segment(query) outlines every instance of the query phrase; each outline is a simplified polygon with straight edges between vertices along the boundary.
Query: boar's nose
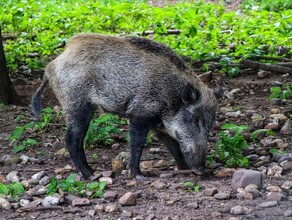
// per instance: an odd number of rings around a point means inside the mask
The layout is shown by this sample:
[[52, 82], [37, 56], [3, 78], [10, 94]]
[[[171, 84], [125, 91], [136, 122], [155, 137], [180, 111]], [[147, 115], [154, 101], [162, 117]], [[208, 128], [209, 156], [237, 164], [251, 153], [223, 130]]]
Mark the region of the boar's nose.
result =
[[192, 168], [192, 173], [197, 174], [195, 175], [200, 175], [200, 176], [204, 174], [204, 167], [200, 167], [198, 168]]

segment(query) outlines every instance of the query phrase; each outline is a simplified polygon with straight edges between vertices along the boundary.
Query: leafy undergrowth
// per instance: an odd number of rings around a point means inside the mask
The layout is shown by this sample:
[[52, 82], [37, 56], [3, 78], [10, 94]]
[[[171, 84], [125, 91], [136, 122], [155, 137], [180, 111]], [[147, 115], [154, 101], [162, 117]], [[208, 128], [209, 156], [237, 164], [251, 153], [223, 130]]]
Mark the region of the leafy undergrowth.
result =
[[[155, 31], [154, 39], [170, 46], [180, 54], [188, 56], [195, 60], [214, 57], [220, 55], [248, 57], [252, 55], [291, 56], [291, 51], [283, 53], [283, 48], [291, 47], [292, 13], [290, 1], [247, 1], [240, 6], [239, 10], [226, 12], [224, 6], [201, 1], [193, 2], [181, 2], [161, 8], [148, 5], [145, 1], [110, 1], [106, 0], [98, 1], [72, 0], [64, 1], [52, 0], [48, 1], [18, 0], [3, 0], [0, 4], [3, 13], [0, 14], [0, 22], [2, 26], [4, 37], [6, 35], [5, 48], [9, 70], [15, 70], [22, 65], [27, 65], [33, 70], [44, 66], [49, 56], [59, 53], [69, 37], [81, 32], [133, 35], [138, 32], [142, 33], [147, 30]], [[166, 34], [168, 29], [177, 29], [181, 33], [172, 35]]]

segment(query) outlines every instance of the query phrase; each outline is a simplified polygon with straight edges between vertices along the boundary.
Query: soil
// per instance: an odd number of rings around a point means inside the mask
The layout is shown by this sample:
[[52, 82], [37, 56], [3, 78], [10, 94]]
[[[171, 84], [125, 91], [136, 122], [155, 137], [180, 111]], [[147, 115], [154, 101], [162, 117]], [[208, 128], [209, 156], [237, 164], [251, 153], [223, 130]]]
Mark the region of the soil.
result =
[[[219, 177], [214, 176], [215, 169], [207, 169], [207, 173], [200, 177], [192, 174], [178, 174], [168, 178], [163, 178], [153, 174], [143, 181], [138, 181], [132, 186], [128, 185], [135, 180], [121, 174], [114, 175], [114, 185], [109, 185], [106, 191], [116, 191], [119, 198], [127, 192], [134, 192], [138, 194], [137, 204], [133, 206], [124, 206], [118, 205], [118, 210], [112, 213], [102, 212], [92, 216], [88, 213], [97, 204], [105, 205], [118, 203], [118, 199], [111, 201], [100, 199], [91, 199], [91, 204], [83, 207], [76, 207], [62, 202], [57, 208], [35, 209], [24, 211], [19, 208], [0, 211], [0, 219], [135, 219], [239, 219], [292, 219], [283, 214], [291, 208], [291, 195], [288, 201], [279, 201], [275, 207], [263, 208], [258, 205], [266, 201], [268, 192], [264, 189], [269, 185], [280, 186], [287, 180], [292, 180], [291, 170], [280, 177], [264, 177], [263, 186], [260, 190], [261, 196], [254, 199], [237, 199], [235, 191], [231, 189], [231, 176]], [[58, 124], [53, 124], [43, 133], [37, 134], [36, 138], [40, 143], [38, 147], [31, 148], [26, 151], [18, 153], [12, 153], [12, 147], [7, 138], [16, 126], [20, 126], [32, 120], [29, 103], [31, 95], [42, 81], [36, 78], [19, 76], [14, 82], [16, 89], [24, 104], [20, 106], [4, 106], [0, 112], [0, 155], [20, 156], [24, 154], [38, 159], [40, 163], [23, 163], [0, 164], [0, 175], [4, 176], [13, 171], [18, 171], [21, 179], [29, 179], [33, 174], [44, 170], [49, 177], [56, 176], [55, 170], [72, 164], [68, 157], [55, 155], [57, 151], [63, 147], [64, 129]], [[258, 79], [257, 74], [253, 72], [231, 79], [223, 76], [224, 86], [226, 90], [240, 89], [232, 100], [225, 98], [221, 100], [220, 107], [226, 107], [240, 110], [245, 116], [230, 118], [218, 111], [217, 120], [211, 134], [216, 138], [221, 125], [229, 122], [248, 125], [253, 129], [253, 125], [248, 111], [255, 111], [268, 119], [271, 114], [271, 109], [277, 108], [281, 113], [292, 107], [291, 102], [280, 106], [271, 106], [268, 97], [271, 86], [278, 82], [282, 85], [292, 82], [292, 76], [273, 73], [263, 79]], [[108, 147], [101, 147], [86, 151], [87, 156], [93, 168], [101, 172], [112, 170], [111, 159], [116, 157], [121, 152], [129, 150], [125, 140], [119, 139], [120, 146], [116, 148]], [[146, 147], [143, 154], [142, 161], [156, 161], [162, 160], [167, 162], [167, 166], [157, 168], [159, 172], [165, 171], [171, 173], [175, 166], [169, 165], [172, 158], [164, 146], [160, 145], [154, 138], [150, 147]], [[231, 193], [230, 199], [218, 200], [211, 196], [204, 196], [202, 190], [215, 187], [220, 191]], [[48, 87], [44, 94], [43, 101], [44, 107], [48, 106], [53, 107], [59, 104]], [[230, 208], [239, 205], [243, 206], [251, 210], [250, 214], [236, 216], [229, 212]], [[198, 192], [187, 190], [180, 186], [186, 181], [190, 181], [200, 185], [202, 189]], [[288, 144], [287, 152], [292, 154], [292, 140], [291, 136], [280, 134], [279, 129], [275, 131], [278, 137]], [[159, 189], [150, 184], [159, 180], [165, 183], [165, 187]], [[150, 148], [160, 148], [159, 153], [150, 153]], [[198, 203], [198, 208], [190, 207], [190, 203]], [[15, 120], [19, 115], [23, 116], [20, 123]], [[209, 149], [215, 149], [215, 144], [211, 141]], [[223, 77], [218, 73], [214, 73], [213, 78]], [[98, 155], [98, 159], [91, 158], [93, 154]], [[252, 164], [248, 169], [256, 169]], [[68, 172], [62, 176], [67, 176], [73, 172]]]

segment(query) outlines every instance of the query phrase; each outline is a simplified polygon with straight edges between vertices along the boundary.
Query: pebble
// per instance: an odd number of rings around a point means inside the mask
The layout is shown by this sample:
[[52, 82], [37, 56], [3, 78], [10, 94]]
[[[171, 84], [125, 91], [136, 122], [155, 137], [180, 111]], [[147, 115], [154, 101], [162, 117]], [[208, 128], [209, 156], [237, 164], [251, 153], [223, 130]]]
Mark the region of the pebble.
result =
[[166, 173], [164, 174], [160, 174], [160, 178], [172, 178], [173, 176], [173, 174], [171, 173]]
[[80, 197], [78, 197], [72, 194], [66, 194], [64, 197], [64, 202], [71, 205], [73, 200], [80, 199]]
[[208, 71], [204, 73], [199, 75], [199, 77], [202, 81], [206, 83], [206, 82], [210, 82], [212, 79], [212, 71]]
[[225, 116], [235, 118], [242, 116], [246, 116], [239, 111], [235, 111], [237, 112], [227, 112], [225, 115]]
[[247, 156], [247, 159], [250, 161], [254, 161], [258, 159], [260, 157], [256, 154], [251, 154]]
[[113, 159], [112, 160], [111, 164], [112, 166], [113, 172], [118, 173], [120, 173], [126, 168], [124, 164], [121, 160]]
[[12, 171], [14, 172], [10, 172], [6, 177], [7, 180], [11, 182], [19, 182], [20, 180], [18, 175], [20, 174], [16, 171]]
[[185, 206], [188, 208], [194, 209], [198, 209], [199, 207], [198, 203], [196, 202], [191, 202], [193, 203], [189, 203]]
[[280, 159], [279, 157], [278, 163], [280, 164], [285, 161], [292, 162], [292, 155], [286, 155], [282, 156]]
[[6, 184], [8, 183], [8, 181], [4, 176], [0, 174], [0, 182]]
[[96, 211], [92, 209], [88, 211], [88, 213], [90, 216], [94, 216], [96, 213]]
[[218, 200], [226, 200], [230, 198], [230, 194], [228, 193], [220, 192], [222, 193], [218, 193], [214, 195], [214, 199], [215, 198]]
[[39, 172], [33, 175], [31, 178], [35, 180], [39, 180], [44, 176], [45, 172], [46, 171], [42, 171], [40, 172]]
[[287, 197], [281, 193], [273, 192], [269, 192], [267, 196], [268, 201], [269, 200], [276, 201], [288, 201], [288, 197]]
[[167, 216], [161, 219], [162, 220], [173, 220], [171, 217]]
[[122, 210], [121, 216], [127, 218], [131, 218], [133, 215], [133, 211], [131, 210]]
[[288, 161], [283, 161], [285, 162], [281, 163], [281, 165], [283, 169], [283, 171], [287, 171], [292, 170], [292, 162]]
[[230, 211], [230, 214], [239, 215], [243, 215], [250, 214], [251, 210], [246, 207], [238, 205], [239, 206], [232, 207]]
[[105, 212], [111, 213], [114, 212], [118, 211], [118, 206], [115, 202], [115, 204], [110, 204], [105, 207]]
[[21, 161], [20, 157], [16, 156], [12, 156], [14, 157], [10, 157], [7, 161], [6, 159], [5, 164], [10, 165], [17, 164]]
[[48, 176], [44, 176], [46, 177], [41, 178], [39, 182], [39, 184], [44, 186], [48, 184], [50, 181], [50, 177]]
[[33, 179], [28, 179], [28, 183], [31, 185], [38, 185], [39, 184], [39, 180]]
[[21, 155], [20, 157], [21, 161], [21, 163], [26, 164], [29, 160], [29, 156], [25, 155]]
[[129, 182], [125, 185], [129, 187], [133, 187], [137, 186], [137, 180], [133, 180]]
[[60, 200], [60, 198], [53, 196], [47, 196], [42, 202], [42, 206], [44, 207], [55, 206], [59, 204]]
[[268, 202], [263, 202], [258, 205], [263, 208], [267, 208], [277, 206], [278, 202], [276, 201], [266, 201]]
[[114, 176], [113, 171], [103, 171], [102, 173], [102, 177], [113, 177]]
[[160, 180], [158, 180], [153, 182], [152, 181], [151, 186], [157, 189], [165, 189], [166, 188], [166, 184]]
[[131, 192], [128, 192], [124, 194], [119, 200], [119, 204], [123, 205], [124, 206], [132, 206], [136, 205], [136, 203], [137, 199], [135, 194]]
[[276, 123], [272, 122], [273, 123], [267, 123], [269, 124], [265, 125], [264, 129], [277, 130], [278, 130], [280, 126], [278, 125], [280, 124]]
[[212, 219], [218, 219], [222, 217], [222, 214], [220, 212], [216, 211], [212, 212], [211, 215]]
[[24, 207], [28, 205], [29, 203], [30, 205], [30, 201], [27, 199], [20, 199], [19, 203], [20, 205], [20, 206]]
[[218, 189], [215, 187], [211, 187], [213, 188], [208, 188], [203, 191], [203, 195], [206, 196], [213, 196], [218, 193]]
[[233, 174], [232, 179], [231, 185], [233, 189], [235, 189], [245, 187], [250, 184], [253, 184], [257, 186], [259, 190], [262, 186], [262, 173], [258, 171], [253, 170], [241, 169], [239, 170], [238, 170]]
[[281, 134], [287, 135], [291, 135], [292, 133], [292, 120], [290, 119], [288, 119], [283, 126], [280, 131]]
[[65, 157], [69, 157], [69, 153], [67, 149], [66, 148], [62, 148], [56, 152], [56, 156], [57, 155]]
[[216, 171], [214, 174], [216, 177], [229, 177], [233, 175], [236, 170], [237, 169], [231, 168], [223, 168], [221, 169]]
[[274, 192], [281, 192], [282, 190], [279, 186], [273, 185], [271, 186], [267, 186], [266, 189], [267, 191]]
[[146, 161], [142, 161], [140, 164], [140, 168], [143, 170], [147, 170], [154, 167], [154, 160], [150, 160]]
[[57, 174], [61, 174], [65, 173], [65, 169], [63, 168], [57, 168], [56, 170], [55, 168], [55, 172], [54, 170], [55, 174], [59, 175]]
[[110, 177], [100, 177], [99, 180], [100, 182], [104, 181], [108, 184], [106, 185], [112, 185], [113, 183], [113, 179]]
[[281, 188], [285, 189], [289, 189], [287, 190], [292, 189], [292, 181], [288, 180], [286, 181], [282, 184]]
[[72, 201], [72, 205], [75, 206], [87, 206], [91, 204], [91, 201], [89, 199], [85, 198], [77, 198], [79, 199], [75, 199]]
[[117, 198], [118, 194], [116, 191], [111, 191], [113, 190], [109, 191], [106, 191], [104, 194], [104, 199], [109, 201], [113, 201]]
[[94, 211], [95, 209], [96, 213], [102, 213], [104, 210], [104, 206], [100, 204], [98, 204], [94, 206]]
[[275, 165], [270, 168], [268, 168], [267, 172], [267, 176], [272, 177], [282, 177], [282, 173], [283, 169], [282, 167], [278, 165]]
[[288, 209], [290, 210], [286, 210], [284, 213], [284, 216], [287, 217], [292, 217], [292, 209]]
[[120, 148], [120, 144], [119, 143], [115, 143], [111, 145], [111, 148], [114, 150], [118, 150]]
[[11, 209], [11, 205], [8, 200], [2, 197], [0, 197], [0, 209], [10, 210]]

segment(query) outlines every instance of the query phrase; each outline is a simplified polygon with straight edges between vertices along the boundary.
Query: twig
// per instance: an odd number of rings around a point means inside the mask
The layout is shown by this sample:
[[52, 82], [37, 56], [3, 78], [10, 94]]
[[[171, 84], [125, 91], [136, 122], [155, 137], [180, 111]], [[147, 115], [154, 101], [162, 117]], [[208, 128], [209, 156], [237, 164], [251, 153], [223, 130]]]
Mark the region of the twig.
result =
[[292, 68], [287, 67], [283, 66], [274, 65], [268, 64], [264, 64], [259, 62], [251, 61], [246, 59], [242, 59], [244, 60], [241, 60], [241, 64], [242, 64], [247, 67], [255, 69], [260, 69], [272, 71], [283, 73], [288, 73], [292, 74]]

